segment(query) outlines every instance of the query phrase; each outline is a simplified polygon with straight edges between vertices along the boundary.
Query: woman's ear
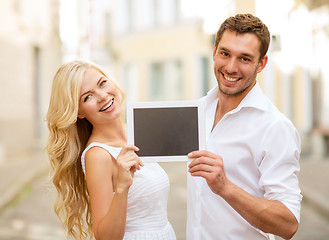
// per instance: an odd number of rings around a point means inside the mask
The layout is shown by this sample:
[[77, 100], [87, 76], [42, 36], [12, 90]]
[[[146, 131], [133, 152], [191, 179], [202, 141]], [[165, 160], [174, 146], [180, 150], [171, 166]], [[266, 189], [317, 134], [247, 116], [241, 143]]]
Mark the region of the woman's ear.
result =
[[78, 114], [78, 118], [80, 119], [84, 119], [85, 117], [85, 116], [79, 113]]

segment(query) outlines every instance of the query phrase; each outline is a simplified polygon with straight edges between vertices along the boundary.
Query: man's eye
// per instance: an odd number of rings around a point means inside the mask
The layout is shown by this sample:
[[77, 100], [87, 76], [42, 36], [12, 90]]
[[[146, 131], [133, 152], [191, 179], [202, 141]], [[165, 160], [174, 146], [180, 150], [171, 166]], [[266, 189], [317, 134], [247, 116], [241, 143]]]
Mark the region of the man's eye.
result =
[[245, 57], [241, 58], [242, 61], [247, 62], [252, 61], [248, 58], [243, 58]]
[[228, 56], [229, 54], [225, 52], [221, 52], [221, 55], [224, 56]]

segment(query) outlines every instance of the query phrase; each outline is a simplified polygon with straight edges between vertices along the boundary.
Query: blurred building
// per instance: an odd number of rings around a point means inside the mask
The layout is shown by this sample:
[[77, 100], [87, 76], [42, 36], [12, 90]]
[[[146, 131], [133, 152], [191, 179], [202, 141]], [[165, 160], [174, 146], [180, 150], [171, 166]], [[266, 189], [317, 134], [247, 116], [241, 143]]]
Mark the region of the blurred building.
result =
[[[282, 1], [258, 0], [256, 3], [256, 14], [268, 25], [272, 35], [272, 40], [269, 54], [270, 60], [264, 71], [262, 78], [261, 83], [268, 96], [270, 97], [283, 113], [291, 119], [301, 134], [302, 140], [302, 154], [308, 154], [317, 155], [321, 157], [328, 156], [329, 144], [328, 146], [329, 128], [329, 100], [328, 96], [329, 86], [329, 74], [325, 56], [329, 49], [329, 0], [306, 0]], [[277, 11], [279, 6], [280, 11]]]
[[147, 0], [7, 0], [0, 2], [0, 42], [2, 75], [0, 81], [4, 100], [0, 104], [0, 157], [32, 147], [47, 135], [44, 120], [49, 100], [51, 80], [60, 63], [73, 58], [85, 58], [102, 65], [112, 78], [117, 79], [127, 94], [127, 101], [182, 100], [198, 99], [216, 84], [213, 72], [213, 63], [212, 58], [214, 37], [221, 22], [230, 15], [245, 12], [253, 13], [263, 20], [269, 28], [272, 35], [272, 40], [268, 54], [270, 59], [265, 69], [258, 79], [265, 92], [285, 115], [291, 119], [300, 132], [303, 140], [303, 154], [317, 154], [323, 156], [328, 155], [329, 121], [329, 75], [326, 58], [329, 47], [329, 0]]
[[78, 21], [80, 35], [77, 50], [79, 57], [86, 57], [108, 68], [111, 76], [119, 81], [126, 92], [128, 101], [179, 100], [198, 99], [217, 83], [214, 78], [212, 56], [214, 36], [221, 22], [230, 15], [248, 12], [253, 13], [263, 20], [270, 29], [272, 40], [268, 54], [270, 58], [267, 66], [258, 79], [265, 92], [285, 115], [292, 120], [301, 134], [304, 154], [317, 154], [324, 156], [328, 154], [329, 118], [328, 71], [326, 66], [325, 55], [328, 49], [329, 1], [325, 0], [226, 0], [219, 1], [208, 0], [76, 0], [78, 4]]
[[307, 6], [310, 11], [312, 22], [312, 55], [309, 67], [309, 74], [312, 81], [312, 100], [311, 102], [313, 111], [312, 112], [312, 130], [310, 135], [312, 136], [312, 154], [329, 157], [329, 70], [327, 57], [329, 50], [329, 0], [314, 0], [309, 2]]
[[211, 60], [214, 38], [213, 33], [205, 33], [203, 27], [203, 20], [194, 16], [183, 16], [181, 0], [168, 0], [164, 1], [146, 0], [94, 0], [88, 1], [82, 0], [77, 2], [78, 24], [80, 31], [77, 48], [75, 52], [78, 57], [89, 59], [101, 65], [107, 69], [111, 77], [117, 79], [126, 92], [128, 101], [177, 100], [195, 99], [205, 94], [215, 82], [211, 80]]
[[210, 33], [205, 33], [203, 26], [203, 19], [194, 17], [188, 17], [183, 14], [181, 1], [177, 0], [156, 1], [152, 0], [137, 1], [129, 0], [115, 1], [116, 8], [113, 12], [113, 26], [115, 26], [113, 36], [113, 47], [115, 58], [115, 68], [116, 74], [127, 94], [127, 100], [136, 101], [136, 100], [147, 101], [159, 100], [163, 101], [168, 100], [183, 100], [196, 99], [204, 95], [215, 82], [211, 82], [211, 61], [214, 36]]
[[0, 114], [0, 161], [12, 155], [38, 146], [46, 134], [44, 119], [49, 100], [51, 80], [61, 61], [61, 45], [59, 35], [59, 0], [0, 0], [0, 60], [1, 76], [0, 81], [1, 89]]

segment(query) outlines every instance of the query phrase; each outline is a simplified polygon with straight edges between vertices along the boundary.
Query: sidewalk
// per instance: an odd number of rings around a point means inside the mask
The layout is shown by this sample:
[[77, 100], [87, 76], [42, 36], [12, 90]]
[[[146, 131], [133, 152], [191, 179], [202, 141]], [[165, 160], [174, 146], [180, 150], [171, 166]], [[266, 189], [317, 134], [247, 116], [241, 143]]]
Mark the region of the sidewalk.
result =
[[[26, 154], [22, 154], [15, 159], [11, 159], [7, 164], [0, 164], [0, 210], [10, 203], [19, 193], [27, 185], [35, 178], [46, 171], [49, 171], [49, 163], [47, 155], [43, 152], [39, 151]], [[323, 215], [329, 218], [329, 208], [328, 204], [329, 194], [329, 159], [322, 160], [307, 158], [302, 158], [300, 162], [301, 168], [300, 175], [299, 173], [300, 186], [303, 196], [303, 201], [304, 201], [312, 205]]]
[[0, 211], [10, 203], [31, 181], [49, 169], [49, 162], [47, 157], [45, 153], [41, 151], [36, 151], [34, 152], [22, 153], [6, 161], [6, 163], [0, 164]]
[[299, 173], [300, 186], [303, 196], [303, 201], [309, 203], [323, 215], [329, 219], [329, 206], [328, 202], [329, 196], [329, 159], [303, 158], [300, 162], [301, 168], [300, 175]]

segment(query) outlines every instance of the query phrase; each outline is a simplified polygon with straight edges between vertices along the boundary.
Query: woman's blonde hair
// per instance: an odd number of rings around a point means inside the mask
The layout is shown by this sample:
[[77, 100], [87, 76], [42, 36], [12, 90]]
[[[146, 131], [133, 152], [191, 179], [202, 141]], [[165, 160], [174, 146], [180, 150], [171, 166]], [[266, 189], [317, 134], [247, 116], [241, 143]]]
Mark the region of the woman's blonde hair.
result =
[[[92, 224], [89, 203], [89, 197], [80, 158], [90, 136], [92, 129], [92, 125], [85, 119], [78, 119], [78, 112], [80, 92], [80, 88], [85, 72], [90, 68], [94, 68], [105, 76], [107, 75], [95, 64], [82, 60], [76, 60], [64, 64], [59, 68], [53, 79], [50, 102], [46, 119], [49, 130], [49, 135], [46, 148], [50, 161], [53, 172], [52, 180], [58, 194], [54, 206], [55, 211], [67, 231], [67, 235], [76, 239], [80, 239], [92, 236]], [[111, 80], [117, 88], [123, 102], [124, 93], [113, 80]]]

